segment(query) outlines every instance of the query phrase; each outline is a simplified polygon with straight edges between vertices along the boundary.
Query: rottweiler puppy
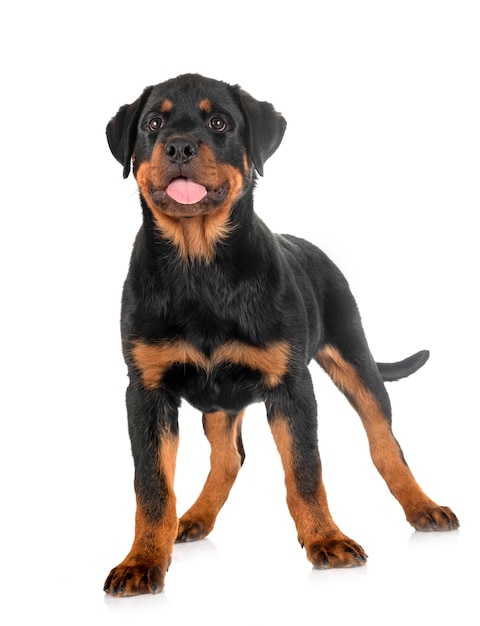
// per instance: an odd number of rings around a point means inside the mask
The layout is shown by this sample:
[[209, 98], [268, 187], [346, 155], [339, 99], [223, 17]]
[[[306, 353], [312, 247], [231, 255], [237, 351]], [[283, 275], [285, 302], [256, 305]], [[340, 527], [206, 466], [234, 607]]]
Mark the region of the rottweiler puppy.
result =
[[[121, 323], [123, 350], [130, 378], [126, 398], [129, 432], [135, 468], [136, 519], [134, 543], [127, 557], [107, 576], [105, 592], [119, 596], [161, 592], [175, 543], [201, 539], [210, 533], [245, 458], [240, 429], [245, 408], [262, 401], [283, 464], [288, 506], [298, 531], [298, 540], [315, 568], [364, 566], [367, 557], [362, 547], [340, 531], [328, 510], [317, 440], [317, 407], [308, 365], [313, 358], [329, 375], [357, 411], [367, 432], [372, 460], [413, 527], [423, 531], [456, 529], [460, 524], [451, 509], [436, 504], [418, 486], [392, 433], [390, 401], [383, 383], [413, 374], [429, 358], [426, 350], [397, 363], [376, 363], [367, 345], [356, 303], [344, 276], [330, 259], [311, 243], [293, 236], [273, 234], [254, 212], [253, 195], [257, 175], [263, 175], [264, 162], [278, 149], [287, 122], [268, 102], [259, 102], [239, 87], [190, 73], [145, 89], [134, 103], [122, 106], [107, 126], [108, 145], [128, 177], [131, 165], [138, 187], [144, 221], [136, 238], [123, 291]], [[178, 439], [178, 411], [183, 398], [202, 413], [204, 430], [211, 445], [211, 469], [199, 498], [181, 518], [177, 519], [174, 478]]]

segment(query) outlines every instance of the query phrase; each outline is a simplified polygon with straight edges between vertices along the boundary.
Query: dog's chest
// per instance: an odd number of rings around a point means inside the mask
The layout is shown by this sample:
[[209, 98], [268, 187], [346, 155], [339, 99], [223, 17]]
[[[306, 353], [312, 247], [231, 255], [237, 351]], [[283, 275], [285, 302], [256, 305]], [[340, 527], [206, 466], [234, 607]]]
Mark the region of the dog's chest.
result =
[[290, 347], [286, 341], [276, 341], [261, 347], [251, 345], [238, 340], [229, 340], [220, 344], [208, 354], [193, 343], [182, 338], [177, 338], [154, 342], [135, 340], [132, 344], [130, 354], [135, 367], [141, 374], [143, 384], [146, 388], [154, 389], [160, 386], [166, 386], [186, 397], [196, 398], [194, 405], [203, 402], [214, 405], [227, 402], [224, 398], [230, 398], [229, 402], [235, 404], [242, 395], [251, 394], [250, 402], [255, 400], [262, 390], [272, 388], [280, 384], [287, 371], [290, 357]]
[[178, 335], [159, 340], [136, 339], [130, 342], [129, 355], [130, 363], [140, 375], [144, 387], [151, 390], [162, 387], [168, 389], [186, 399], [194, 406], [203, 411], [216, 410], [237, 411], [254, 402], [261, 401], [265, 391], [279, 385], [288, 370], [291, 350], [289, 344], [284, 341], [273, 341], [260, 347], [237, 339], [228, 339], [208, 349], [206, 345]]

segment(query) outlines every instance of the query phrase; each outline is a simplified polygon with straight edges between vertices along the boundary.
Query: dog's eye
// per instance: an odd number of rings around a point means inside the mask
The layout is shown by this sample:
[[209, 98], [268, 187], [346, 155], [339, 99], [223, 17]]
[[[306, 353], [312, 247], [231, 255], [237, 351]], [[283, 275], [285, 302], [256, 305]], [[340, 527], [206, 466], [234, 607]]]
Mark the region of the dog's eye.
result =
[[209, 128], [218, 132], [223, 132], [228, 129], [228, 124], [224, 118], [218, 115], [214, 115], [209, 119], [208, 124]]
[[148, 130], [152, 132], [156, 132], [157, 131], [163, 127], [164, 121], [161, 117], [157, 116], [151, 118], [148, 122], [147, 126]]

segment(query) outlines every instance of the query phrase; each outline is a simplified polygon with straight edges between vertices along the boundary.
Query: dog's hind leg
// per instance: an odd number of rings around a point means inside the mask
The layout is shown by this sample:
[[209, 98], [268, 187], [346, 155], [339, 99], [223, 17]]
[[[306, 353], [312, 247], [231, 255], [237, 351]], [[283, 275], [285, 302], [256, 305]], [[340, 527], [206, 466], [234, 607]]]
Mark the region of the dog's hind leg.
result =
[[227, 498], [236, 478], [245, 457], [241, 435], [241, 428], [244, 411], [237, 414], [230, 414], [222, 412], [207, 413], [203, 415], [203, 424], [206, 436], [211, 446], [211, 468], [203, 489], [195, 503], [180, 519], [177, 537], [177, 542], [191, 541], [201, 539], [208, 535], [213, 528], [217, 515]]
[[365, 359], [354, 359], [355, 365], [345, 359], [337, 348], [331, 345], [326, 345], [317, 354], [318, 361], [349, 400], [359, 414], [367, 434], [372, 459], [377, 469], [384, 479], [393, 495], [403, 507], [408, 521], [415, 529], [424, 531], [437, 530], [449, 530], [458, 528], [458, 521], [454, 513], [447, 507], [439, 506], [424, 493], [417, 483], [405, 460], [401, 449], [392, 432], [389, 400], [379, 373], [375, 376], [375, 367]]

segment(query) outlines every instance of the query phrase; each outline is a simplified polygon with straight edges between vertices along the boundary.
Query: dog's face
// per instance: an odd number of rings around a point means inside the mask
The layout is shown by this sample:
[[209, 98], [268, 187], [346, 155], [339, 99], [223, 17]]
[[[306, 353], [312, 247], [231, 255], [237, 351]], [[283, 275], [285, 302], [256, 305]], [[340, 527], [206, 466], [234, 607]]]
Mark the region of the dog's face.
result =
[[268, 102], [259, 102], [238, 87], [197, 75], [187, 74], [146, 89], [140, 98], [130, 105], [123, 106], [107, 127], [107, 136], [112, 153], [124, 165], [124, 177], [129, 175], [131, 161], [140, 192], [152, 214], [156, 224], [163, 232], [170, 232], [173, 220], [207, 215], [217, 229], [226, 227], [233, 206], [253, 184], [256, 169], [262, 175], [264, 161], [276, 150], [282, 139], [286, 123]]
[[154, 214], [160, 213], [172, 217], [190, 217], [211, 212], [218, 212], [224, 207], [230, 207], [241, 194], [251, 175], [251, 168], [244, 145], [245, 124], [241, 111], [227, 90], [218, 84], [199, 85], [190, 81], [182, 90], [182, 82], [177, 80], [155, 87], [150, 94], [140, 115], [136, 142], [133, 156], [135, 176], [143, 197]]

